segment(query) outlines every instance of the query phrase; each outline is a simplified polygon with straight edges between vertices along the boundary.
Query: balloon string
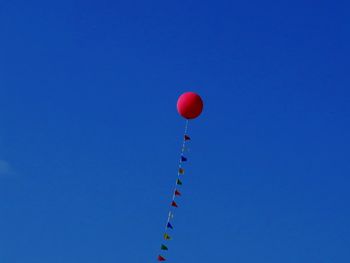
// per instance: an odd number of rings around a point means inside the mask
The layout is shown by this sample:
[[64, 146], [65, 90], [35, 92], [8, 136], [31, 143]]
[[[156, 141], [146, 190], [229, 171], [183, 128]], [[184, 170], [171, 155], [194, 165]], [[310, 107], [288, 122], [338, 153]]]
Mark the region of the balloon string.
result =
[[[180, 177], [181, 173], [180, 172], [180, 168], [182, 168], [182, 158], [186, 148], [186, 137], [188, 129], [189, 120], [186, 120], [183, 137], [182, 145], [181, 149], [179, 162], [178, 167], [178, 172], [176, 180], [174, 189], [173, 191], [172, 202], [175, 201], [176, 196], [175, 192], [178, 188], [178, 184]], [[170, 203], [170, 207], [168, 216], [165, 227], [165, 234], [169, 233], [168, 232], [168, 223], [170, 223], [171, 219], [173, 219], [175, 209]]]
[[[172, 201], [174, 201], [176, 196], [175, 193], [178, 187], [178, 181], [180, 178], [180, 176], [179, 169], [182, 168], [182, 161], [181, 159], [185, 151], [186, 144], [186, 140], [185, 135], [187, 135], [189, 120], [186, 120], [184, 132], [183, 136], [183, 140], [181, 150], [179, 162], [178, 167], [178, 172], [177, 177], [175, 182], [175, 186], [173, 192]], [[170, 212], [169, 212], [167, 221], [165, 226], [165, 230], [167, 230], [168, 223], [170, 222], [171, 216], [173, 215], [172, 211], [175, 209], [170, 209]]]

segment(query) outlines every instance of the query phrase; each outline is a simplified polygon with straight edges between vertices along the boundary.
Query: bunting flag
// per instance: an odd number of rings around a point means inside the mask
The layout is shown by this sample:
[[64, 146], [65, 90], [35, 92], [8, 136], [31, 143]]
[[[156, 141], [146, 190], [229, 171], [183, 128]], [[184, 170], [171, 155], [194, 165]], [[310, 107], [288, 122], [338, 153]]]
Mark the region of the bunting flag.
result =
[[158, 257], [158, 261], [166, 261], [166, 260], [163, 256], [159, 255]]
[[168, 247], [163, 244], [161, 246], [161, 250], [166, 250], [167, 252], [168, 248]]
[[199, 95], [192, 92], [188, 92], [181, 95], [177, 103], [177, 108], [180, 115], [186, 119], [186, 123], [184, 132], [182, 145], [178, 167], [178, 170], [176, 182], [173, 192], [173, 194], [169, 209], [168, 217], [166, 223], [165, 230], [163, 238], [165, 241], [161, 244], [160, 249], [158, 256], [158, 261], [166, 261], [166, 259], [163, 255], [169, 250], [168, 245], [172, 239], [169, 234], [170, 232], [173, 236], [174, 227], [173, 229], [174, 213], [178, 207], [177, 200], [181, 195], [182, 187], [183, 183], [180, 179], [185, 173], [184, 164], [189, 160], [185, 156], [189, 151], [187, 147], [187, 144], [191, 139], [187, 132], [189, 120], [197, 118], [201, 114], [203, 106], [203, 102]]
[[[180, 159], [178, 169], [178, 176], [176, 180], [175, 188], [173, 193], [173, 197], [170, 204], [170, 210], [168, 214], [168, 219], [166, 224], [165, 231], [163, 238], [166, 242], [170, 242], [171, 238], [172, 239], [168, 232], [169, 231], [173, 231], [173, 227], [174, 211], [179, 207], [176, 199], [182, 195], [180, 190], [183, 184], [182, 180], [180, 180], [180, 176], [185, 174], [184, 163], [188, 161], [187, 157], [184, 156], [184, 152], [185, 152], [187, 148], [186, 146], [186, 142], [190, 140], [190, 138], [187, 134], [187, 132], [188, 122], [186, 122], [184, 137], [180, 155]], [[169, 249], [167, 243], [161, 244], [160, 251], [161, 254], [166, 253]], [[161, 255], [158, 256], [158, 261], [166, 261], [165, 257]]]

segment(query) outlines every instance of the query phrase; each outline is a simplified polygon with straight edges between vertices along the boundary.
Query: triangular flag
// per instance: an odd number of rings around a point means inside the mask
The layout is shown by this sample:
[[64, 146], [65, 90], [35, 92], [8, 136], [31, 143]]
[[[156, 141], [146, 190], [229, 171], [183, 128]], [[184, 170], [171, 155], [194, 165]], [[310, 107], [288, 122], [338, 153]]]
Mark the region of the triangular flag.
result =
[[158, 257], [158, 261], [166, 261], [166, 260], [163, 256], [159, 255]]
[[161, 246], [161, 250], [168, 250], [168, 247], [162, 244]]
[[179, 169], [178, 173], [182, 175], [185, 173], [185, 172], [183, 168], [179, 168]]
[[171, 206], [172, 206], [177, 208], [178, 206], [175, 201], [172, 201]]
[[182, 181], [179, 179], [177, 179], [177, 185], [182, 185]]
[[181, 196], [181, 193], [177, 190], [175, 190], [175, 196]]
[[192, 139], [187, 135], [184, 135], [184, 140], [187, 141]]
[[186, 162], [187, 160], [187, 158], [183, 156], [181, 156], [181, 162]]
[[166, 232], [164, 235], [164, 239], [166, 240], [170, 240], [171, 238]]
[[173, 227], [170, 223], [169, 221], [167, 224], [167, 228], [173, 229]]

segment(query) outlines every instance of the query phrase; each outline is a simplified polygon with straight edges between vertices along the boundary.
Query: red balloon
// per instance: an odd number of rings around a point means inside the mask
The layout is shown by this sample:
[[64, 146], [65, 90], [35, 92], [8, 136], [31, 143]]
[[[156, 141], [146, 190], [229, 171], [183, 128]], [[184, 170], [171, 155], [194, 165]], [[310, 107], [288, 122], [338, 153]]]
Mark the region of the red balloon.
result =
[[203, 109], [203, 102], [200, 96], [197, 94], [193, 92], [187, 92], [182, 94], [179, 98], [177, 102], [177, 109], [179, 114], [183, 117], [187, 119], [193, 119], [199, 116], [201, 113]]

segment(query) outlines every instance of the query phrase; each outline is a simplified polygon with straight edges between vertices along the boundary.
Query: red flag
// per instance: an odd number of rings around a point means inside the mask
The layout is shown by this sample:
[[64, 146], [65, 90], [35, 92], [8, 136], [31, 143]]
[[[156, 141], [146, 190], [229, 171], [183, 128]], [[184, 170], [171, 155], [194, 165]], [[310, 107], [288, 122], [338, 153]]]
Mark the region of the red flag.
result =
[[181, 196], [181, 193], [177, 190], [175, 190], [175, 196]]
[[177, 208], [178, 206], [175, 201], [172, 201], [171, 207], [172, 206]]
[[158, 261], [166, 261], [166, 259], [160, 255], [158, 257]]
[[188, 135], [184, 135], [184, 140], [186, 141], [190, 140], [190, 137]]

